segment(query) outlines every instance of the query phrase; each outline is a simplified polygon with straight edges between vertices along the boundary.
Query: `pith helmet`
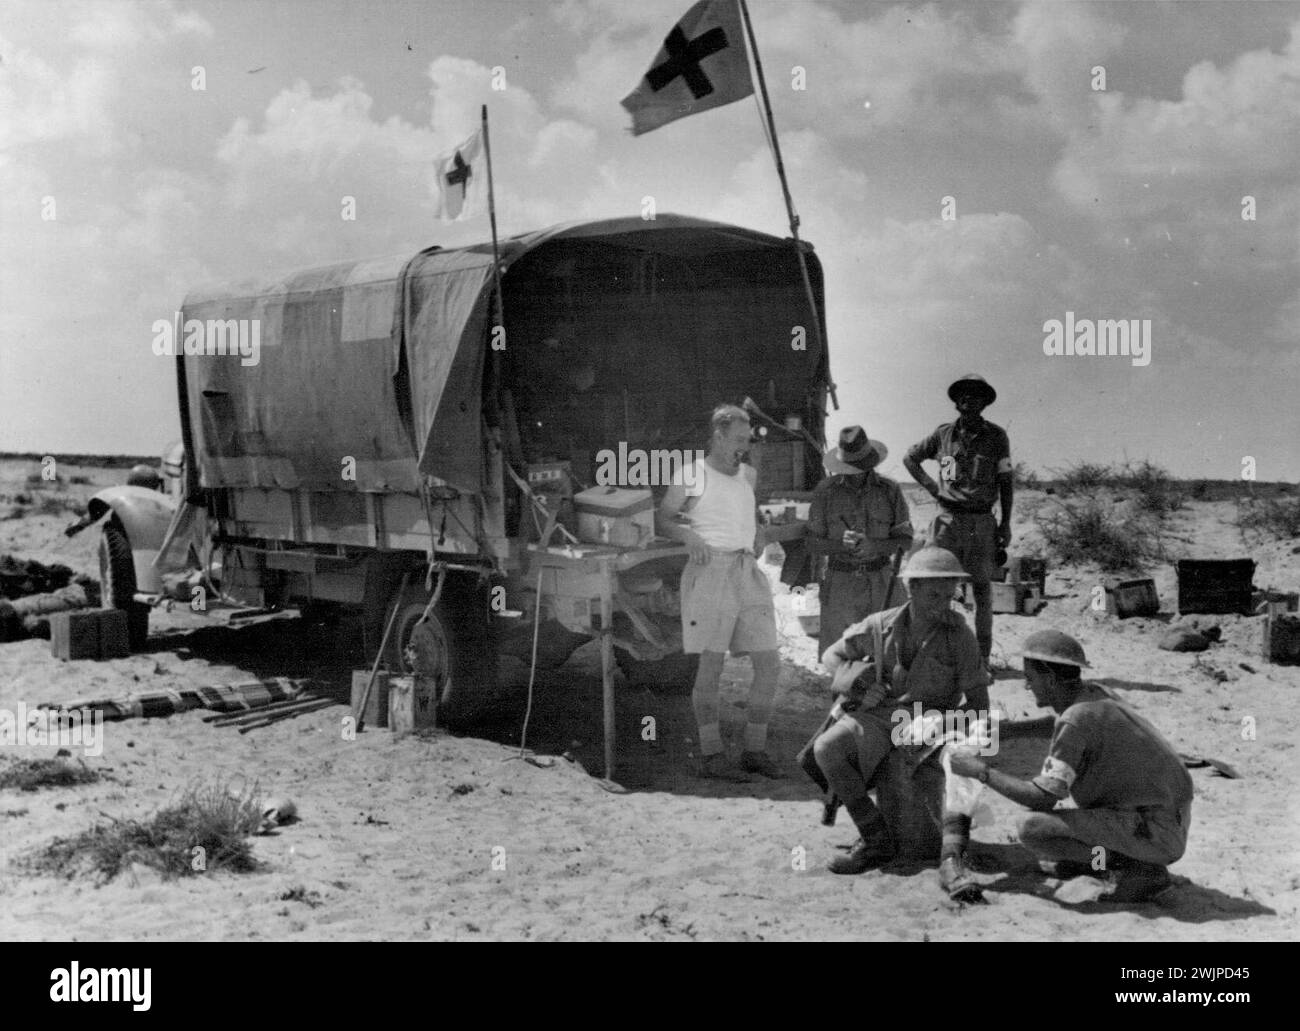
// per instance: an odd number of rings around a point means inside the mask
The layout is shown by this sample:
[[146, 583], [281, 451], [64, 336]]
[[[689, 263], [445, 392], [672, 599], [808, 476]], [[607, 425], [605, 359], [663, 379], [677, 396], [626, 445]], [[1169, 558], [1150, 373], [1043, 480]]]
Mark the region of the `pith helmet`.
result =
[[962, 376], [952, 383], [948, 389], [948, 398], [955, 402], [960, 392], [975, 391], [981, 394], [986, 405], [991, 405], [996, 400], [997, 394], [993, 387], [982, 377], [973, 373]]
[[1070, 636], [1060, 631], [1049, 629], [1035, 632], [1025, 640], [1021, 652], [1022, 657], [1048, 662], [1084, 667], [1089, 666], [1082, 646]]
[[928, 546], [920, 549], [911, 556], [901, 576], [906, 580], [928, 578], [969, 579], [968, 575], [964, 570], [956, 555], [946, 549], [933, 546]]

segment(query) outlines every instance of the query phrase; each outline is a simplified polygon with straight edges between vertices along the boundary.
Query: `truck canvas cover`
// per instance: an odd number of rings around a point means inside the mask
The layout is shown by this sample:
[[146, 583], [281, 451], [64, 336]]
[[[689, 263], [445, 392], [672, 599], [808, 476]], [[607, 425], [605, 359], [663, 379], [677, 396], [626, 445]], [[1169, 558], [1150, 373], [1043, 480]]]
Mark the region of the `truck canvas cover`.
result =
[[[181, 353], [177, 359], [183, 423], [201, 487], [418, 493], [423, 477], [471, 493], [484, 489], [482, 388], [491, 350], [492, 248], [489, 244], [450, 250], [430, 248], [418, 254], [337, 264], [275, 277], [196, 290], [183, 303], [185, 333], [195, 320], [233, 341], [235, 333], [258, 334], [257, 362], [246, 364], [238, 353]], [[671, 400], [659, 402], [660, 419], [684, 420], [698, 436], [701, 406], [749, 392], [756, 376], [775, 382], [794, 404], [816, 395], [825, 377], [825, 356], [810, 325], [792, 242], [735, 227], [671, 214], [649, 221], [632, 218], [562, 225], [500, 242], [508, 343], [503, 359], [522, 377], [530, 375], [522, 349], [544, 350], [536, 324], [566, 306], [607, 353], [597, 358], [607, 378], [646, 390], [645, 347], [661, 358], [654, 388]], [[597, 294], [631, 290], [638, 270], [648, 270], [638, 296], [654, 295], [656, 281], [666, 285], [643, 309]], [[792, 323], [806, 325], [805, 350], [791, 351]], [[821, 269], [809, 251], [808, 264], [820, 305]], [[770, 286], [752, 281], [775, 269]], [[764, 314], [756, 296], [777, 306]], [[696, 281], [710, 287], [693, 295]], [[646, 328], [646, 312], [658, 321]]]

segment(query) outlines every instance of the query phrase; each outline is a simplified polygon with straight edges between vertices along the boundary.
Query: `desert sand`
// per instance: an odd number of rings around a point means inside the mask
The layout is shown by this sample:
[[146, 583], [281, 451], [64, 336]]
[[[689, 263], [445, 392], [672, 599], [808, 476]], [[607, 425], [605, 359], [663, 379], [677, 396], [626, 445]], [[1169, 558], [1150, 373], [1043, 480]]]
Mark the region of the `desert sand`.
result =
[[[519, 713], [464, 737], [438, 732], [397, 738], [381, 728], [342, 740], [350, 671], [367, 663], [354, 634], [288, 620], [235, 630], [186, 611], [154, 612], [148, 650], [120, 660], [62, 662], [42, 639], [0, 644], [0, 708], [281, 675], [312, 677], [341, 704], [245, 734], [204, 724], [201, 712], [106, 724], [103, 756], [84, 760], [106, 776], [95, 785], [0, 793], [0, 938], [12, 940], [173, 940], [460, 939], [1283, 940], [1300, 933], [1300, 810], [1294, 796], [1300, 773], [1300, 669], [1261, 661], [1261, 617], [1213, 616], [1224, 638], [1201, 655], [1159, 652], [1155, 639], [1173, 617], [1174, 570], [1166, 563], [1152, 568], [1162, 600], [1161, 617], [1120, 620], [1090, 610], [1095, 568], [1051, 568], [1045, 607], [1036, 617], [997, 615], [994, 700], [1013, 718], [1042, 715], [1024, 686], [1014, 650], [1033, 629], [1057, 626], [1083, 642], [1098, 678], [1151, 719], [1181, 752], [1224, 760], [1241, 772], [1240, 780], [1193, 769], [1196, 796], [1188, 854], [1172, 868], [1179, 886], [1158, 905], [1068, 904], [1013, 839], [1017, 806], [987, 792], [988, 813], [975, 828], [975, 861], [989, 904], [957, 908], [940, 893], [934, 868], [898, 866], [849, 879], [828, 874], [822, 864], [854, 835], [843, 812], [836, 828], [819, 826], [820, 795], [791, 762], [830, 702], [813, 641], [802, 634], [783, 587], [777, 604], [784, 632], [782, 679], [769, 749], [787, 765], [786, 779], [733, 785], [694, 779], [689, 700], [624, 690], [619, 696], [617, 778], [629, 791], [612, 794], [586, 771], [601, 772], [598, 655], [587, 645], [562, 669], [539, 675], [527, 743], [542, 765], [519, 760]], [[207, 873], [168, 883], [140, 870], [102, 886], [25, 873], [10, 860], [106, 816], [146, 817], [197, 779], [250, 783], [296, 802], [302, 820], [254, 839], [265, 873]], [[1174, 556], [1255, 558], [1257, 586], [1300, 591], [1300, 542], [1244, 540], [1231, 501], [1193, 502], [1173, 516]], [[30, 514], [0, 521], [0, 551], [96, 574], [96, 530], [67, 541], [61, 533], [74, 514]], [[734, 737], [741, 728], [748, 664], [729, 658], [724, 683], [724, 716]], [[1046, 736], [1004, 743], [996, 764], [1023, 777], [1038, 769]], [[1042, 494], [1020, 493], [1013, 553], [1036, 550], [1032, 513]], [[66, 489], [82, 497], [125, 476], [121, 470], [64, 469], [93, 481]], [[0, 468], [0, 496], [22, 491], [32, 464], [8, 460]], [[55, 749], [4, 746], [0, 757], [51, 757]], [[933, 509], [909, 487], [915, 525], [927, 524]], [[641, 739], [644, 716], [655, 716], [656, 741]], [[1244, 717], [1254, 717], [1255, 738], [1243, 737]]]

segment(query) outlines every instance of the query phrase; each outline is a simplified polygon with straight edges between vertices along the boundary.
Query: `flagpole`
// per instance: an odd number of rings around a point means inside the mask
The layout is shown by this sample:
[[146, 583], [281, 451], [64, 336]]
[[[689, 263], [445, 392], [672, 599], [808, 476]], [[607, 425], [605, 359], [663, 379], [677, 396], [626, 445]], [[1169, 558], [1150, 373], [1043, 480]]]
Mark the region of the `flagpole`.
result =
[[839, 410], [836, 387], [830, 376], [829, 367], [829, 352], [798, 231], [799, 219], [795, 212], [782, 159], [767, 88], [754, 32], [746, 0], [738, 0], [755, 65], [775, 163], [788, 215], [790, 228], [817, 338], [821, 346], [827, 371], [827, 388], [835, 410]]
[[504, 328], [503, 304], [495, 207], [492, 161], [490, 143], [487, 107], [484, 103], [481, 107], [481, 121], [485, 155], [487, 167], [489, 212], [492, 241], [495, 296], [494, 309], [496, 326]]

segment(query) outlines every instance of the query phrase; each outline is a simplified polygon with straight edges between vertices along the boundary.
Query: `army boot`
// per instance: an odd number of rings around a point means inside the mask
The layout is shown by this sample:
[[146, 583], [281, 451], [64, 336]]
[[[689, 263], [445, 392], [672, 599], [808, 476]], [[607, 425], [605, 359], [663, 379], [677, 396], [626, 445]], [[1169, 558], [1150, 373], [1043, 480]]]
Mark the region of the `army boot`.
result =
[[859, 874], [886, 864], [895, 856], [896, 850], [891, 834], [882, 814], [870, 798], [864, 798], [845, 807], [861, 835], [861, 840], [854, 845], [847, 855], [835, 857], [828, 862], [828, 869], [835, 874]]

